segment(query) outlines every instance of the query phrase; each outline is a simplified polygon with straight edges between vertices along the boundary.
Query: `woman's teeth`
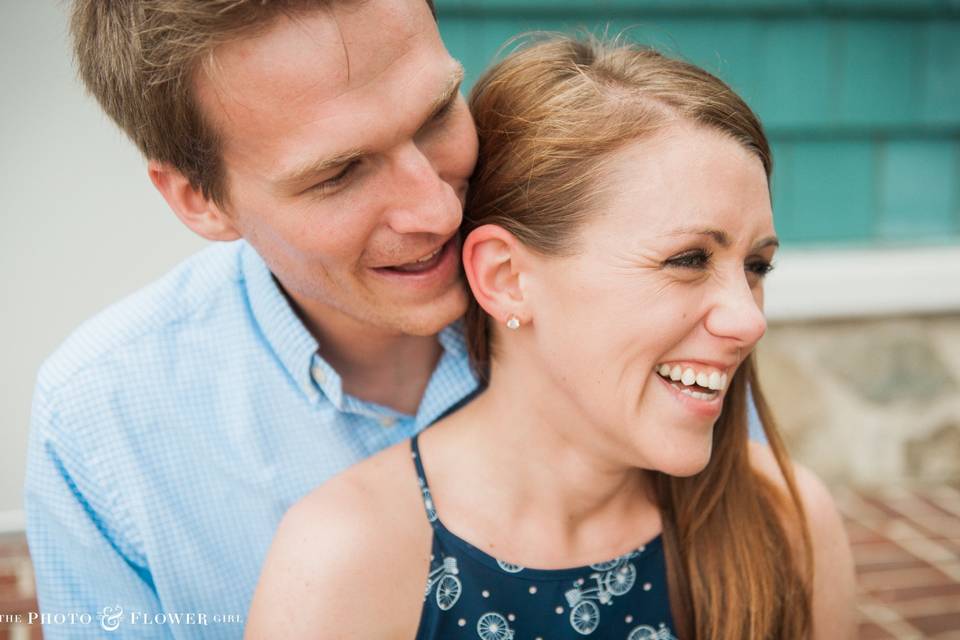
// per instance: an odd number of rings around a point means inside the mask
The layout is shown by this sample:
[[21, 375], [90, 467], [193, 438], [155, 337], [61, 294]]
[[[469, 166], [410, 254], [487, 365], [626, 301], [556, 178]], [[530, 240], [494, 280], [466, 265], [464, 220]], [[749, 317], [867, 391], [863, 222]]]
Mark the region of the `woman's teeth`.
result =
[[[683, 368], [678, 365], [671, 366], [667, 364], [661, 364], [655, 370], [660, 376], [679, 384], [675, 384], [680, 392], [698, 399], [709, 400], [715, 398], [719, 392], [727, 389], [728, 375], [715, 370], [707, 370], [695, 371], [692, 367]], [[711, 391], [704, 391], [685, 388], [694, 386], [704, 389], [708, 389]]]
[[702, 400], [711, 400], [717, 397], [719, 393], [718, 391], [704, 392], [693, 391], [689, 389], [683, 388], [679, 388], [680, 393]]

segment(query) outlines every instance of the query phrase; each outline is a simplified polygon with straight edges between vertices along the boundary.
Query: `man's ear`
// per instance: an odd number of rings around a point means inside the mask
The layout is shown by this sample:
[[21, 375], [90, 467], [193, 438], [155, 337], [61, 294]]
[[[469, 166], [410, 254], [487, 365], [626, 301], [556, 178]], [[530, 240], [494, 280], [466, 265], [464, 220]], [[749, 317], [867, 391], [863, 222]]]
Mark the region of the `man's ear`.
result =
[[481, 307], [497, 322], [504, 322], [513, 314], [524, 324], [529, 321], [523, 290], [523, 266], [525, 262], [526, 252], [522, 244], [509, 232], [497, 225], [487, 224], [473, 230], [464, 241], [462, 255], [465, 274], [474, 295]]
[[187, 178], [177, 169], [168, 163], [152, 160], [148, 162], [148, 174], [154, 185], [180, 220], [194, 232], [206, 239], [216, 241], [226, 241], [238, 239], [241, 235], [234, 222], [215, 202], [206, 198], [200, 189], [192, 186]]

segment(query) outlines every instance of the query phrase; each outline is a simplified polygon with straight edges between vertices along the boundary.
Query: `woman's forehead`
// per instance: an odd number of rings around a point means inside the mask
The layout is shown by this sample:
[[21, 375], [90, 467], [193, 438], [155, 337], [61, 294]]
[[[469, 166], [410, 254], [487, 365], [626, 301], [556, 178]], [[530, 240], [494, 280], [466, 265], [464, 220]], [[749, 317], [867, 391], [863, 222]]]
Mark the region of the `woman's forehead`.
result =
[[[726, 239], [739, 240], [745, 230], [772, 233], [772, 219], [767, 178], [761, 161], [755, 154], [728, 136], [703, 127], [671, 126], [649, 138], [630, 143], [614, 153], [605, 165], [606, 174], [601, 181], [598, 218], [637, 234], [666, 241], [707, 229], [722, 232]], [[716, 239], [722, 239], [719, 234], [713, 234]]]

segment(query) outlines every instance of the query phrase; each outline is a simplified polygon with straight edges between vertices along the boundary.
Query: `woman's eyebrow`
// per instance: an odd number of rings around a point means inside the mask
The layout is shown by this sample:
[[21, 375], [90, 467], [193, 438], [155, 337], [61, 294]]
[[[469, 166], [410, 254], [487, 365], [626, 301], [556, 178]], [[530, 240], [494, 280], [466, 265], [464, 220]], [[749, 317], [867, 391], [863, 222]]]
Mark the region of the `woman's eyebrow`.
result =
[[[682, 235], [693, 235], [706, 236], [711, 238], [723, 248], [728, 248], [731, 243], [730, 236], [723, 230], [712, 228], [698, 228], [687, 227], [675, 230], [665, 235], [670, 237]], [[751, 250], [758, 251], [769, 246], [779, 247], [780, 243], [776, 236], [769, 236], [756, 242]]]

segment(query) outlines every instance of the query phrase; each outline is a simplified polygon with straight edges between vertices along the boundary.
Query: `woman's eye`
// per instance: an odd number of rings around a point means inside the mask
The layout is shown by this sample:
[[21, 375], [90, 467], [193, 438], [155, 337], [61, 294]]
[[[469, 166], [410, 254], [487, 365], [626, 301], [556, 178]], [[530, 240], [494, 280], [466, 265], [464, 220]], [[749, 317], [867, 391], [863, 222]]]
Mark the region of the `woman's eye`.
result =
[[709, 263], [712, 253], [704, 250], [697, 250], [669, 259], [667, 262], [668, 265], [694, 269], [702, 269]]
[[[708, 266], [713, 255], [711, 252], [703, 250], [695, 250], [667, 260], [668, 265], [682, 268], [702, 270]], [[774, 269], [774, 265], [768, 261], [762, 260], [756, 260], [745, 265], [745, 270], [749, 273], [763, 278]]]
[[359, 160], [354, 160], [345, 165], [342, 170], [332, 177], [314, 185], [308, 191], [323, 194], [333, 190], [342, 185], [353, 172], [359, 164]]

